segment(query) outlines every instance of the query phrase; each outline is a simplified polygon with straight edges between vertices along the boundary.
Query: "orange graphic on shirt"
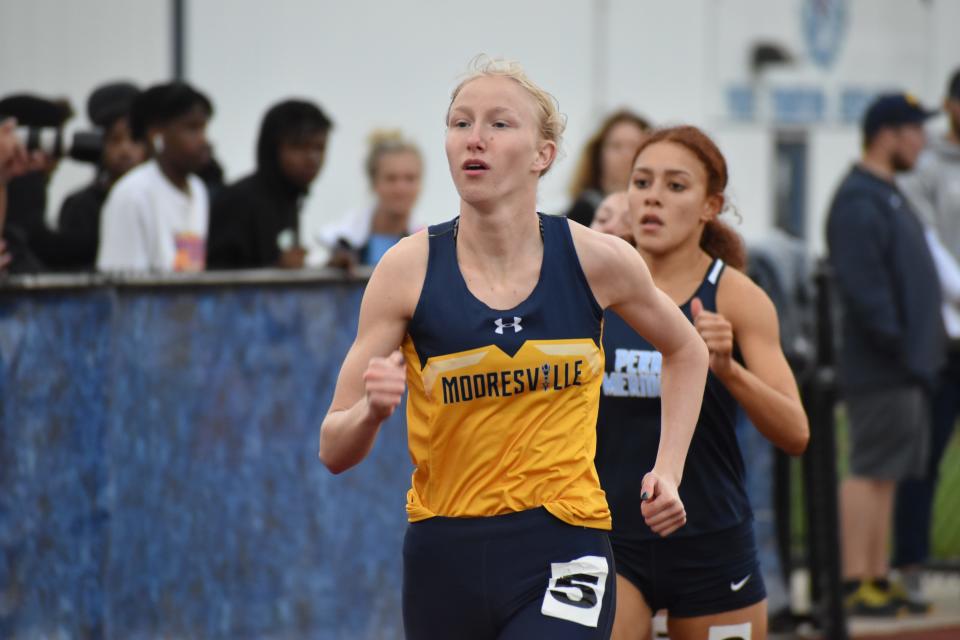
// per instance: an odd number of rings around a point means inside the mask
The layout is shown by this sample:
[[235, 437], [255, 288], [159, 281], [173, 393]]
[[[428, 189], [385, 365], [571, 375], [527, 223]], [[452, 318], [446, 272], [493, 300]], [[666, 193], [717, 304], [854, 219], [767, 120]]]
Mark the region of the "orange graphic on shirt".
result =
[[179, 272], [192, 272], [203, 271], [205, 264], [205, 241], [203, 237], [193, 232], [176, 233], [174, 237], [176, 251], [174, 259], [173, 270]]

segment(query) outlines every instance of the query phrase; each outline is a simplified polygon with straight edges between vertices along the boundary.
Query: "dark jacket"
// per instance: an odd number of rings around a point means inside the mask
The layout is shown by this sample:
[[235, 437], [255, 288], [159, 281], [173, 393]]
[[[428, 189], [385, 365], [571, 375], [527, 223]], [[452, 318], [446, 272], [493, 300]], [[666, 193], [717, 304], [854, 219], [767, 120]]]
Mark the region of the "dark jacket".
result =
[[569, 219], [573, 220], [585, 226], [590, 227], [597, 209], [605, 197], [600, 191], [592, 189], [587, 189], [578, 196], [564, 215]]
[[94, 271], [97, 257], [101, 211], [109, 190], [108, 186], [103, 179], [98, 179], [86, 187], [71, 194], [66, 198], [59, 212], [57, 230], [46, 240], [56, 246], [56, 253], [47, 256], [48, 265], [58, 270], [71, 271]]
[[278, 242], [279, 235], [288, 229], [296, 239], [299, 234], [299, 212], [302, 193], [285, 187], [258, 171], [223, 189], [212, 204], [207, 241], [207, 269], [229, 269], [262, 268], [276, 266], [281, 252]]
[[212, 200], [207, 240], [207, 269], [230, 269], [261, 268], [277, 266], [281, 252], [277, 238], [284, 232], [290, 233], [295, 244], [299, 243], [299, 213], [306, 191], [287, 180], [279, 164], [279, 142], [266, 127], [261, 131], [257, 151], [257, 171], [220, 191]]
[[5, 224], [0, 234], [5, 244], [4, 252], [9, 255], [11, 260], [5, 268], [0, 268], [0, 279], [5, 274], [17, 275], [38, 273], [44, 271], [44, 266], [32, 251], [27, 241], [26, 233], [16, 225]]
[[25, 240], [33, 257], [30, 262], [32, 271], [94, 271], [99, 241], [99, 226], [101, 210], [110, 187], [102, 175], [86, 187], [71, 194], [64, 202], [59, 213], [57, 229], [49, 229], [44, 221], [47, 201], [47, 177], [41, 173], [35, 172], [12, 181], [10, 189], [12, 205], [8, 205], [8, 224], [19, 231], [21, 240]]
[[840, 185], [831, 205], [827, 222], [827, 239], [834, 280], [844, 313], [839, 375], [840, 386], [845, 393], [853, 393], [918, 384], [931, 389], [945, 356], [945, 337], [941, 314], [941, 297], [937, 272], [927, 245], [922, 225], [897, 186], [855, 166]]

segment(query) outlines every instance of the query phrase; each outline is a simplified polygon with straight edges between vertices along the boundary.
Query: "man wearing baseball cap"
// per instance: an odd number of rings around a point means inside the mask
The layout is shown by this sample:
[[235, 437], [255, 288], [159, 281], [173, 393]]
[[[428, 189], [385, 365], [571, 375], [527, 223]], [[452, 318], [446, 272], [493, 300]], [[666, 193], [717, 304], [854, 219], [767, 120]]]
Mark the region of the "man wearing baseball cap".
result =
[[908, 200], [925, 224], [931, 249], [940, 277], [943, 300], [942, 315], [949, 339], [946, 366], [941, 373], [933, 399], [930, 428], [930, 450], [924, 475], [920, 478], [906, 479], [899, 483], [895, 502], [893, 566], [899, 570], [903, 584], [914, 600], [922, 601], [921, 567], [929, 558], [932, 508], [942, 456], [949, 442], [960, 412], [960, 69], [956, 69], [948, 82], [944, 109], [949, 121], [949, 128], [945, 135], [931, 138], [914, 171], [897, 179]]
[[840, 489], [841, 535], [846, 606], [851, 615], [893, 615], [913, 605], [899, 588], [893, 588], [889, 580], [888, 549], [896, 484], [904, 478], [923, 475], [927, 460], [930, 399], [945, 352], [945, 336], [940, 312], [941, 298], [937, 273], [926, 239], [923, 225], [895, 183], [895, 175], [913, 168], [925, 143], [923, 124], [932, 114], [907, 93], [879, 95], [868, 108], [862, 121], [863, 149], [860, 161], [852, 167], [838, 188], [829, 211], [826, 234], [835, 285], [844, 310], [842, 346], [839, 359], [838, 383], [848, 416], [849, 472]]

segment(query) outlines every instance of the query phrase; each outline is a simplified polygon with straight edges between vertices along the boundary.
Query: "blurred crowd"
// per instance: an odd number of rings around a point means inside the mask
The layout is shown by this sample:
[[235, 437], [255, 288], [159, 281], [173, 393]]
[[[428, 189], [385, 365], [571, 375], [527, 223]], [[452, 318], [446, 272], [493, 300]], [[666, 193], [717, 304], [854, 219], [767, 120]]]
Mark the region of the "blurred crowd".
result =
[[[76, 114], [68, 101], [24, 93], [0, 98], [0, 118], [6, 145], [18, 145], [30, 152], [4, 173], [6, 212], [3, 228], [3, 271], [12, 274], [52, 272], [183, 272], [218, 269], [301, 268], [307, 265], [307, 243], [301, 236], [301, 209], [325, 163], [327, 140], [335, 124], [320, 106], [306, 100], [287, 99], [269, 107], [260, 124], [254, 173], [225, 185], [224, 171], [207, 136], [207, 124], [216, 115], [212, 101], [200, 90], [184, 82], [164, 83], [142, 89], [128, 82], [112, 82], [94, 89], [85, 106], [91, 130], [77, 132], [70, 127]], [[373, 265], [396, 242], [413, 230], [411, 217], [421, 190], [424, 160], [418, 146], [398, 129], [371, 131], [364, 167], [372, 194], [372, 203], [343, 213], [320, 231], [317, 238], [328, 251], [328, 265], [349, 269], [357, 265]], [[645, 118], [626, 109], [611, 113], [585, 145], [570, 186], [571, 205], [566, 216], [589, 226], [602, 199], [626, 187], [635, 151], [651, 125]], [[93, 181], [69, 194], [54, 217], [48, 210], [48, 185], [62, 157], [89, 163], [97, 167]]]
[[[164, 83], [141, 89], [128, 82], [112, 82], [94, 89], [85, 106], [91, 130], [71, 132], [72, 107], [67, 101], [20, 93], [0, 99], [3, 172], [0, 176], [2, 195], [2, 271], [11, 274], [54, 272], [193, 272], [210, 269], [304, 268], [308, 251], [301, 237], [301, 210], [312, 185], [322, 170], [333, 121], [316, 103], [291, 98], [272, 105], [263, 116], [256, 145], [256, 170], [228, 185], [207, 135], [207, 124], [216, 115], [212, 101], [202, 91], [183, 82]], [[420, 149], [399, 130], [372, 131], [365, 166], [375, 204], [346, 213], [320, 233], [329, 251], [331, 266], [373, 265], [392, 245], [411, 231], [411, 216], [421, 189], [423, 166]], [[48, 184], [63, 157], [96, 165], [94, 181], [68, 195], [54, 218], [48, 214]]]
[[[205, 132], [215, 110], [211, 100], [195, 87], [177, 81], [142, 89], [123, 81], [96, 87], [86, 103], [87, 118], [95, 129], [70, 137], [63, 132], [74, 114], [69, 102], [30, 95], [13, 95], [0, 100], [0, 119], [6, 119], [3, 136], [33, 150], [33, 164], [23, 165], [6, 177], [7, 214], [3, 232], [5, 269], [10, 273], [98, 271], [196, 271], [207, 269], [303, 268], [307, 252], [301, 237], [300, 210], [322, 168], [333, 121], [318, 105], [302, 100], [285, 100], [272, 106], [263, 117], [256, 147], [256, 171], [232, 184], [224, 184], [224, 174]], [[330, 266], [373, 265], [397, 241], [411, 231], [411, 216], [422, 187], [423, 159], [417, 144], [397, 129], [372, 131], [364, 168], [373, 194], [373, 204], [348, 211], [320, 232], [319, 239], [329, 251]], [[611, 114], [587, 143], [572, 180], [570, 218], [588, 226], [602, 198], [626, 187], [634, 152], [651, 124], [639, 115], [623, 110]], [[96, 164], [95, 180], [68, 196], [50, 226], [46, 188], [62, 156]]]

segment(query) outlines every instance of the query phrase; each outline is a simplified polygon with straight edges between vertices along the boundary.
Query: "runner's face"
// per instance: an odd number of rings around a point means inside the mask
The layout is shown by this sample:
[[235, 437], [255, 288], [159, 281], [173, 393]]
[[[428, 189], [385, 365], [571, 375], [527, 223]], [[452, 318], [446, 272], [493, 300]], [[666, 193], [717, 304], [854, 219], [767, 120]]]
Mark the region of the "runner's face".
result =
[[603, 200], [598, 208], [590, 227], [599, 232], [616, 236], [633, 243], [631, 224], [629, 212], [629, 204], [626, 192], [618, 192], [608, 196]]
[[683, 146], [672, 142], [657, 142], [644, 149], [635, 161], [628, 191], [628, 197], [633, 233], [637, 247], [655, 255], [661, 255], [688, 243], [699, 243], [704, 223], [715, 216], [717, 203], [706, 195], [707, 177], [705, 169], [695, 154]]
[[519, 84], [510, 78], [493, 76], [482, 76], [467, 83], [460, 91], [450, 108], [447, 125], [446, 150], [449, 166], [455, 185], [462, 200], [473, 205], [489, 204], [522, 192], [535, 191], [540, 173], [546, 169], [553, 157], [554, 143], [540, 140], [534, 100]]

